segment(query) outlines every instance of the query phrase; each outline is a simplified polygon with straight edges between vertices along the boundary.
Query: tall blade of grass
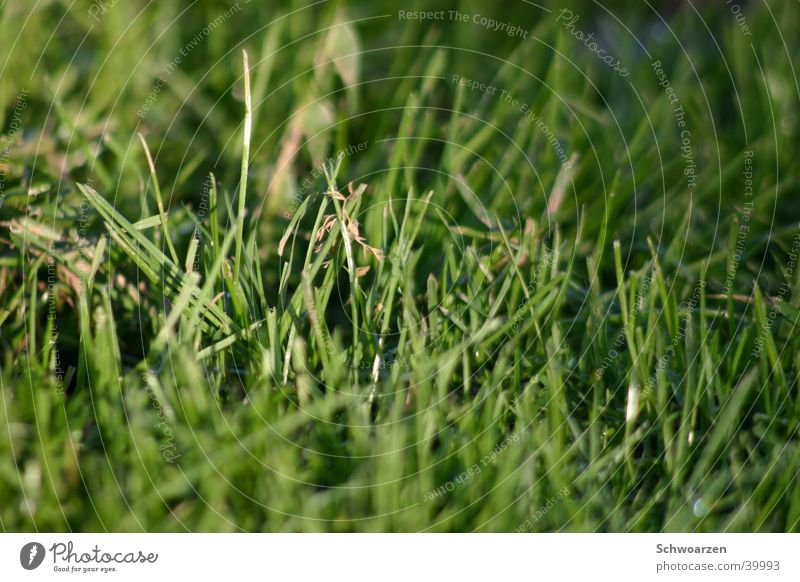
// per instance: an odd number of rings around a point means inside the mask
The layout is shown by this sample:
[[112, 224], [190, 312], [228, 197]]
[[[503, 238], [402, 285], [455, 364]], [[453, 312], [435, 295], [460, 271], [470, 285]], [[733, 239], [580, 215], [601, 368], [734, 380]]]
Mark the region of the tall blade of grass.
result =
[[150, 172], [157, 204], [158, 211], [164, 238], [172, 259], [177, 264], [180, 262], [171, 238], [165, 210], [155, 167], [149, 148], [143, 135], [139, 132], [138, 136], [144, 150]]
[[250, 79], [248, 53], [243, 48], [242, 52], [244, 73], [245, 103], [245, 116], [243, 132], [243, 145], [240, 178], [238, 199], [237, 230], [233, 277], [235, 281], [239, 281], [241, 266], [241, 254], [243, 241], [245, 209], [249, 160], [252, 123], [252, 113]]

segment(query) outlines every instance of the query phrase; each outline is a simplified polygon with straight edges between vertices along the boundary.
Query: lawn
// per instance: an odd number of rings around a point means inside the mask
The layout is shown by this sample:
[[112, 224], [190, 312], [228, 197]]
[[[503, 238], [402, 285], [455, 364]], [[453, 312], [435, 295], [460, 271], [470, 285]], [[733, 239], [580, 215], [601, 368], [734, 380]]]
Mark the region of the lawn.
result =
[[0, 5], [0, 213], [0, 528], [4, 531], [487, 531], [676, 532], [800, 530], [800, 394], [800, 165], [800, 84], [793, 64], [800, 62], [800, 12], [796, 1], [656, 2], [376, 2], [199, 0], [192, 3], [102, 0], [59, 2], [6, 1]]

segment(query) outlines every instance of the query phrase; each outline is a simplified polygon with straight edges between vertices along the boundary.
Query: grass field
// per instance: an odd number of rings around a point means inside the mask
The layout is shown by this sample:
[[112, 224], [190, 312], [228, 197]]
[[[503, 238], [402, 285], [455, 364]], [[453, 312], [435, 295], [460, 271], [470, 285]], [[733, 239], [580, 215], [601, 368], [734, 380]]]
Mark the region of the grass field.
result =
[[4, 0], [0, 10], [0, 270], [0, 529], [20, 531], [800, 531], [800, 395], [800, 266], [800, 89], [794, 64], [800, 62], [800, 7], [795, 0], [719, 2], [404, 2], [49, 1]]

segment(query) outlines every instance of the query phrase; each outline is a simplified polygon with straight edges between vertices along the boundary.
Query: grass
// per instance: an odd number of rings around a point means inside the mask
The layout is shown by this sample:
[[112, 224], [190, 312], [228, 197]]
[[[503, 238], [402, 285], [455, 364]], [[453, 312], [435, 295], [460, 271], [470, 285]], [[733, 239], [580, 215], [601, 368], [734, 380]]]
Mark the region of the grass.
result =
[[[36, 7], [14, 0], [0, 7], [0, 29], [17, 39], [1, 49], [0, 126], [5, 129], [0, 220], [0, 526], [6, 531], [790, 531], [800, 530], [798, 353], [800, 217], [798, 153], [797, 8], [793, 1], [743, 3], [748, 33], [726, 8], [619, 3], [497, 7], [462, 0], [441, 5], [471, 16], [467, 21], [421, 22], [399, 18], [397, 2], [255, 5], [202, 1], [183, 12], [167, 3], [117, 3], [94, 21], [89, 1]], [[522, 27], [528, 37], [513, 37], [472, 21], [474, 13]], [[576, 32], [590, 33], [630, 74], [608, 67]]]

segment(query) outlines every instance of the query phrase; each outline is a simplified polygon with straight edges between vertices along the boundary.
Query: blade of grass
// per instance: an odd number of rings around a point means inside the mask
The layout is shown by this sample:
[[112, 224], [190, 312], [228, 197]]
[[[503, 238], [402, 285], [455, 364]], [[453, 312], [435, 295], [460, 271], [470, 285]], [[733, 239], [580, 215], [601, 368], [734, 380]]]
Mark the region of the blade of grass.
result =
[[234, 264], [234, 272], [233, 277], [235, 281], [239, 281], [241, 266], [241, 254], [243, 241], [245, 209], [249, 160], [252, 119], [250, 77], [248, 55], [246, 50], [242, 50], [244, 77], [245, 118], [243, 132], [243, 145], [238, 200], [237, 231]]

